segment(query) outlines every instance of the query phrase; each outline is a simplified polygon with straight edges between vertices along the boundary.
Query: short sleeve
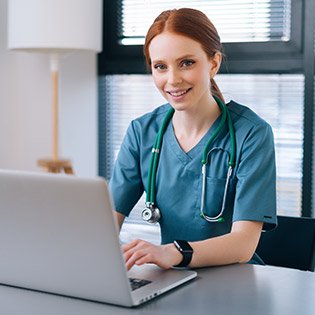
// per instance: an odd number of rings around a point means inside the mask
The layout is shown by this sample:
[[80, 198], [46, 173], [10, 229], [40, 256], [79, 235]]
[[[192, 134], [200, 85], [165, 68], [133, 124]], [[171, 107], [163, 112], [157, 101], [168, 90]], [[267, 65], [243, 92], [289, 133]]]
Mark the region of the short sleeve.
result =
[[264, 223], [263, 230], [269, 230], [275, 227], [277, 223], [276, 210], [276, 172], [275, 159], [274, 140], [272, 130], [268, 124], [264, 122], [257, 125], [251, 129], [242, 145], [239, 165], [236, 171], [237, 182], [234, 209], [233, 221], [247, 220], [254, 221], [259, 221]]
[[139, 156], [140, 152], [139, 147], [139, 141], [136, 135], [134, 123], [133, 121], [129, 126], [120, 149], [117, 159], [115, 163], [113, 173], [109, 183], [109, 187], [112, 195], [115, 210], [127, 216], [128, 216], [130, 212], [142, 195], [144, 190], [140, 172], [140, 160]]

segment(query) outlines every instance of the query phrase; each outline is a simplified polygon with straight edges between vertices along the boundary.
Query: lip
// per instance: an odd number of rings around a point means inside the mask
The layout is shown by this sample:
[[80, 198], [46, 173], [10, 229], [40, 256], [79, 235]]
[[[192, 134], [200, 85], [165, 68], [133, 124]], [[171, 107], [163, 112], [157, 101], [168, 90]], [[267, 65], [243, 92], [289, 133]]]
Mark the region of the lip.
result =
[[189, 89], [182, 89], [166, 91], [168, 95], [169, 94], [172, 98], [172, 99], [176, 100], [180, 100], [184, 98], [189, 92], [192, 88], [187, 88]]

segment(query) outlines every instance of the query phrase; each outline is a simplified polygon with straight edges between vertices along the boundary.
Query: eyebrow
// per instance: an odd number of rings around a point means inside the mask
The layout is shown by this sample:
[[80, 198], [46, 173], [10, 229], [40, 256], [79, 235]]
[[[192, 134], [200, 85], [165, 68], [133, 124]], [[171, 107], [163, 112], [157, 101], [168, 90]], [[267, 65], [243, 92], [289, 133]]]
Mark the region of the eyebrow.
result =
[[185, 55], [181, 57], [176, 59], [176, 61], [183, 60], [183, 59], [196, 58], [196, 56], [191, 54], [186, 54], [188, 55]]
[[[195, 58], [196, 58], [196, 56], [191, 54], [186, 54], [188, 55], [184, 55], [176, 59], [177, 62], [184, 59]], [[152, 64], [155, 63], [155, 64], [158, 63], [163, 63], [164, 61], [160, 59], [156, 59], [158, 60], [152, 60]]]

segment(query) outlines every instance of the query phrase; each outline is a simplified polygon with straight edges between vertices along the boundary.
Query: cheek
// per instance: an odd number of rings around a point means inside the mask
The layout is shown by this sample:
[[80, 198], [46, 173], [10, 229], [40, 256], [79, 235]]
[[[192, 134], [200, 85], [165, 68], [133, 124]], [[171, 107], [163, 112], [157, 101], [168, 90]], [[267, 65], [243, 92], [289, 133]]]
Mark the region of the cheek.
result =
[[204, 87], [209, 86], [210, 88], [210, 75], [203, 69], [197, 68], [199, 69], [195, 69], [195, 71], [187, 72], [183, 78], [186, 82], [188, 82], [192, 84], [196, 87], [201, 88], [203, 89]]
[[208, 88], [210, 90], [211, 83], [210, 79], [210, 75], [206, 72], [205, 72], [200, 76], [199, 77], [199, 84], [205, 88]]
[[164, 84], [165, 84], [164, 80], [165, 81], [162, 76], [159, 76], [153, 75], [153, 80], [155, 85], [159, 90], [163, 90]]

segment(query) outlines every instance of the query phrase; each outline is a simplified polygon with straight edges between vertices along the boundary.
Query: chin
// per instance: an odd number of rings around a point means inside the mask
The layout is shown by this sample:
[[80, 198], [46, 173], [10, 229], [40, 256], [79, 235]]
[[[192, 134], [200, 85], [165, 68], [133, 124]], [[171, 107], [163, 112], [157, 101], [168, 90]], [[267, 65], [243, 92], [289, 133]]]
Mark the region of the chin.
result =
[[191, 105], [186, 103], [175, 102], [173, 101], [169, 101], [169, 102], [173, 108], [177, 111], [183, 111], [187, 110], [191, 108]]
[[169, 101], [170, 105], [177, 111], [183, 111], [188, 107], [181, 105], [183, 104], [180, 104]]

